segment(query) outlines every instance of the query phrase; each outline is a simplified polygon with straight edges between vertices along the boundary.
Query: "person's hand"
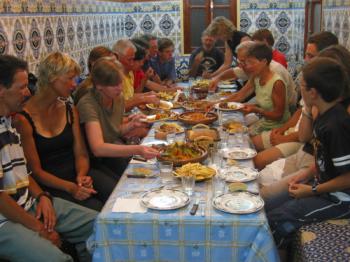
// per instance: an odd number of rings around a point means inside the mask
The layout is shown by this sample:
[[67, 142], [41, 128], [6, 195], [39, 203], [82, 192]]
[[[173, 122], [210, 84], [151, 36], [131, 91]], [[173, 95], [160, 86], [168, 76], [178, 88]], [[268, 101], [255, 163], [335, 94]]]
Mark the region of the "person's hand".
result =
[[141, 121], [147, 118], [146, 117], [144, 114], [138, 113], [140, 114], [136, 114], [130, 115], [127, 124], [127, 130], [129, 130], [128, 132], [133, 129], [141, 127], [144, 128], [148, 127], [149, 125], [148, 123]]
[[92, 188], [93, 184], [93, 182], [92, 177], [84, 175], [86, 176], [77, 176], [76, 180], [78, 185], [81, 186], [87, 187], [88, 188]]
[[48, 232], [52, 232], [53, 231], [56, 224], [56, 215], [51, 201], [48, 197], [44, 196], [42, 196], [37, 204], [36, 209], [35, 217], [39, 220], [42, 218], [44, 229], [48, 231]]
[[271, 132], [270, 137], [271, 144], [274, 146], [285, 142], [284, 141], [285, 136], [279, 132], [278, 131], [278, 130], [274, 132]]
[[208, 89], [211, 91], [215, 91], [217, 88], [219, 81], [219, 79], [217, 78], [213, 78], [209, 83]]
[[312, 186], [305, 184], [295, 184], [289, 186], [289, 192], [290, 196], [291, 196], [298, 199], [303, 198], [305, 198], [313, 195], [312, 188]]
[[92, 194], [96, 194], [97, 193], [93, 188], [89, 188], [82, 186], [81, 186], [74, 184], [74, 188], [72, 192], [72, 196], [76, 199], [81, 201], [86, 199], [89, 198]]
[[40, 237], [44, 238], [50, 241], [51, 243], [59, 248], [60, 248], [62, 244], [59, 234], [54, 230], [50, 232], [45, 229], [43, 225], [42, 225], [38, 231], [37, 231]]
[[154, 75], [154, 71], [152, 67], [150, 67], [144, 72], [145, 74], [145, 76], [147, 79], [151, 79]]
[[139, 154], [146, 159], [151, 159], [156, 157], [160, 155], [160, 154], [158, 150], [151, 147], [146, 146], [142, 146], [141, 144], [140, 148], [140, 152]]
[[241, 111], [245, 114], [253, 113], [257, 113], [259, 112], [259, 108], [255, 105], [251, 104], [244, 104], [243, 108], [240, 109], [240, 111]]
[[198, 64], [201, 62], [204, 56], [204, 55], [203, 51], [201, 51], [195, 56], [194, 61], [197, 65]]
[[204, 70], [202, 74], [202, 78], [205, 79], [210, 79], [211, 77], [211, 72], [207, 71], [209, 70]]
[[144, 102], [147, 104], [153, 104], [158, 105], [160, 102], [160, 100], [158, 96], [156, 95], [148, 95], [144, 96]]
[[293, 185], [301, 183], [305, 183], [309, 180], [309, 176], [308, 172], [304, 170], [305, 171], [301, 172], [298, 174], [294, 176], [288, 181], [288, 185], [290, 186], [294, 186]]

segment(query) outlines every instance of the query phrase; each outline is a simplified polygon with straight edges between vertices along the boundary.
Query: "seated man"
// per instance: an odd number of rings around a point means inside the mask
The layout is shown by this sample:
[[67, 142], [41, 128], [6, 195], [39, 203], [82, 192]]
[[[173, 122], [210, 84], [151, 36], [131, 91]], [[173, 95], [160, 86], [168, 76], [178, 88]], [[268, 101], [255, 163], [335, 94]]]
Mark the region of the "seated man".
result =
[[[262, 42], [268, 45], [272, 48], [273, 48], [274, 42], [274, 38], [271, 32], [267, 29], [259, 29], [253, 34], [252, 39], [254, 41]], [[287, 61], [285, 55], [277, 50], [278, 49], [273, 49], [273, 57], [272, 59], [277, 62], [284, 66], [286, 69], [288, 66]]]
[[0, 170], [0, 258], [12, 261], [74, 261], [71, 257], [60, 250], [61, 238], [75, 244], [81, 261], [90, 261], [91, 258], [84, 243], [93, 230], [93, 223], [97, 213], [94, 211], [58, 198], [52, 198], [48, 193], [43, 191], [30, 176], [26, 167], [26, 163], [19, 135], [11, 124], [11, 114], [22, 110], [26, 96], [29, 96], [27, 63], [13, 56], [0, 56], [0, 141], [0, 159], [1, 163]]
[[151, 93], [135, 94], [134, 89], [134, 76], [133, 71], [134, 65], [134, 61], [136, 50], [136, 48], [130, 40], [124, 39], [119, 39], [113, 47], [113, 50], [117, 56], [118, 60], [122, 64], [123, 68], [123, 94], [125, 101], [125, 111], [129, 111], [136, 106], [150, 103], [159, 104], [159, 98], [155, 95]]
[[176, 79], [175, 62], [174, 57], [173, 59], [174, 45], [173, 43], [170, 39], [166, 38], [162, 38], [158, 40], [158, 54], [156, 57], [152, 57], [150, 61], [150, 64], [154, 71], [158, 79], [157, 80], [158, 83], [162, 83], [168, 85], [170, 85], [174, 83]]
[[203, 73], [211, 73], [215, 71], [223, 64], [224, 60], [224, 55], [219, 49], [215, 47], [215, 38], [211, 36], [210, 37], [206, 31], [204, 31], [201, 38], [202, 46], [193, 51], [190, 57], [189, 64], [189, 76], [192, 77], [202, 76]]

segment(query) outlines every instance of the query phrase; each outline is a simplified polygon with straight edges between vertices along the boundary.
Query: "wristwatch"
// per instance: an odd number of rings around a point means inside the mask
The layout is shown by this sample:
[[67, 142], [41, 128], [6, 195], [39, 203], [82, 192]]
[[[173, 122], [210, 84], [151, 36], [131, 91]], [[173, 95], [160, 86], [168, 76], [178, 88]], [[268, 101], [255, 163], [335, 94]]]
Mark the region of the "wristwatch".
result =
[[317, 193], [317, 188], [318, 184], [316, 183], [315, 182], [312, 186], [312, 192], [313, 194], [317, 194], [318, 192]]
[[36, 198], [36, 199], [39, 203], [41, 197], [45, 196], [45, 197], [49, 198], [52, 203], [52, 199], [53, 200], [51, 195], [50, 193], [46, 191], [42, 191], [41, 194], [40, 192]]

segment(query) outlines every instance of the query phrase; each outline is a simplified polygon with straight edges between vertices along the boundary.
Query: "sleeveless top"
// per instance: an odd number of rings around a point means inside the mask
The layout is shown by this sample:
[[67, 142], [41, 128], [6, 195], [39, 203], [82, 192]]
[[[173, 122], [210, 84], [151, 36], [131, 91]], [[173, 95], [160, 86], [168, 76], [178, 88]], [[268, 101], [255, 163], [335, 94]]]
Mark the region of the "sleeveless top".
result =
[[42, 169], [62, 179], [74, 182], [76, 178], [75, 162], [75, 158], [73, 149], [74, 143], [74, 139], [72, 127], [73, 121], [73, 114], [71, 106], [69, 103], [66, 103], [66, 116], [67, 122], [62, 132], [56, 136], [50, 137], [45, 137], [39, 134], [36, 129], [35, 124], [28, 112], [22, 111], [21, 113], [28, 121], [32, 127], [33, 131], [33, 138], [35, 142], [36, 148], [39, 156]]
[[273, 104], [272, 95], [273, 89], [275, 82], [279, 80], [283, 82], [285, 86], [285, 106], [283, 115], [280, 120], [273, 120], [265, 119], [264, 117], [250, 127], [250, 134], [255, 135], [259, 134], [264, 131], [268, 131], [274, 128], [276, 128], [282, 125], [289, 119], [290, 115], [287, 96], [287, 92], [285, 83], [281, 77], [275, 72], [271, 79], [262, 87], [259, 82], [260, 80], [259, 78], [255, 78], [254, 81], [257, 105], [265, 111], [272, 111], [274, 106]]

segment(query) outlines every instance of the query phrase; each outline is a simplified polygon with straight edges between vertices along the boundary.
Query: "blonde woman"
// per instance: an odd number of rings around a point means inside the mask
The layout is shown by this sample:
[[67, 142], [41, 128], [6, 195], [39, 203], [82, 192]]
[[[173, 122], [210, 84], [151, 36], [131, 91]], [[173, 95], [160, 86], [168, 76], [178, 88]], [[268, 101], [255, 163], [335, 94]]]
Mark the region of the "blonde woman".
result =
[[25, 155], [34, 178], [44, 189], [53, 195], [99, 211], [108, 197], [108, 193], [96, 184], [97, 180], [104, 177], [102, 173], [95, 170], [90, 170], [88, 156], [81, 133], [77, 111], [67, 100], [76, 86], [76, 78], [81, 71], [78, 65], [69, 55], [58, 52], [50, 53], [40, 64], [38, 71], [37, 93], [27, 102], [22, 113], [17, 116], [17, 128], [21, 135]]
[[245, 41], [250, 40], [250, 36], [244, 32], [238, 31], [231, 21], [226, 18], [222, 16], [217, 16], [211, 23], [206, 30], [209, 36], [213, 37], [217, 40], [222, 40], [225, 44], [225, 52], [224, 63], [214, 72], [205, 76], [207, 78], [211, 78], [218, 75], [226, 70], [230, 68], [233, 60], [233, 56], [236, 57], [236, 48], [241, 42]]

